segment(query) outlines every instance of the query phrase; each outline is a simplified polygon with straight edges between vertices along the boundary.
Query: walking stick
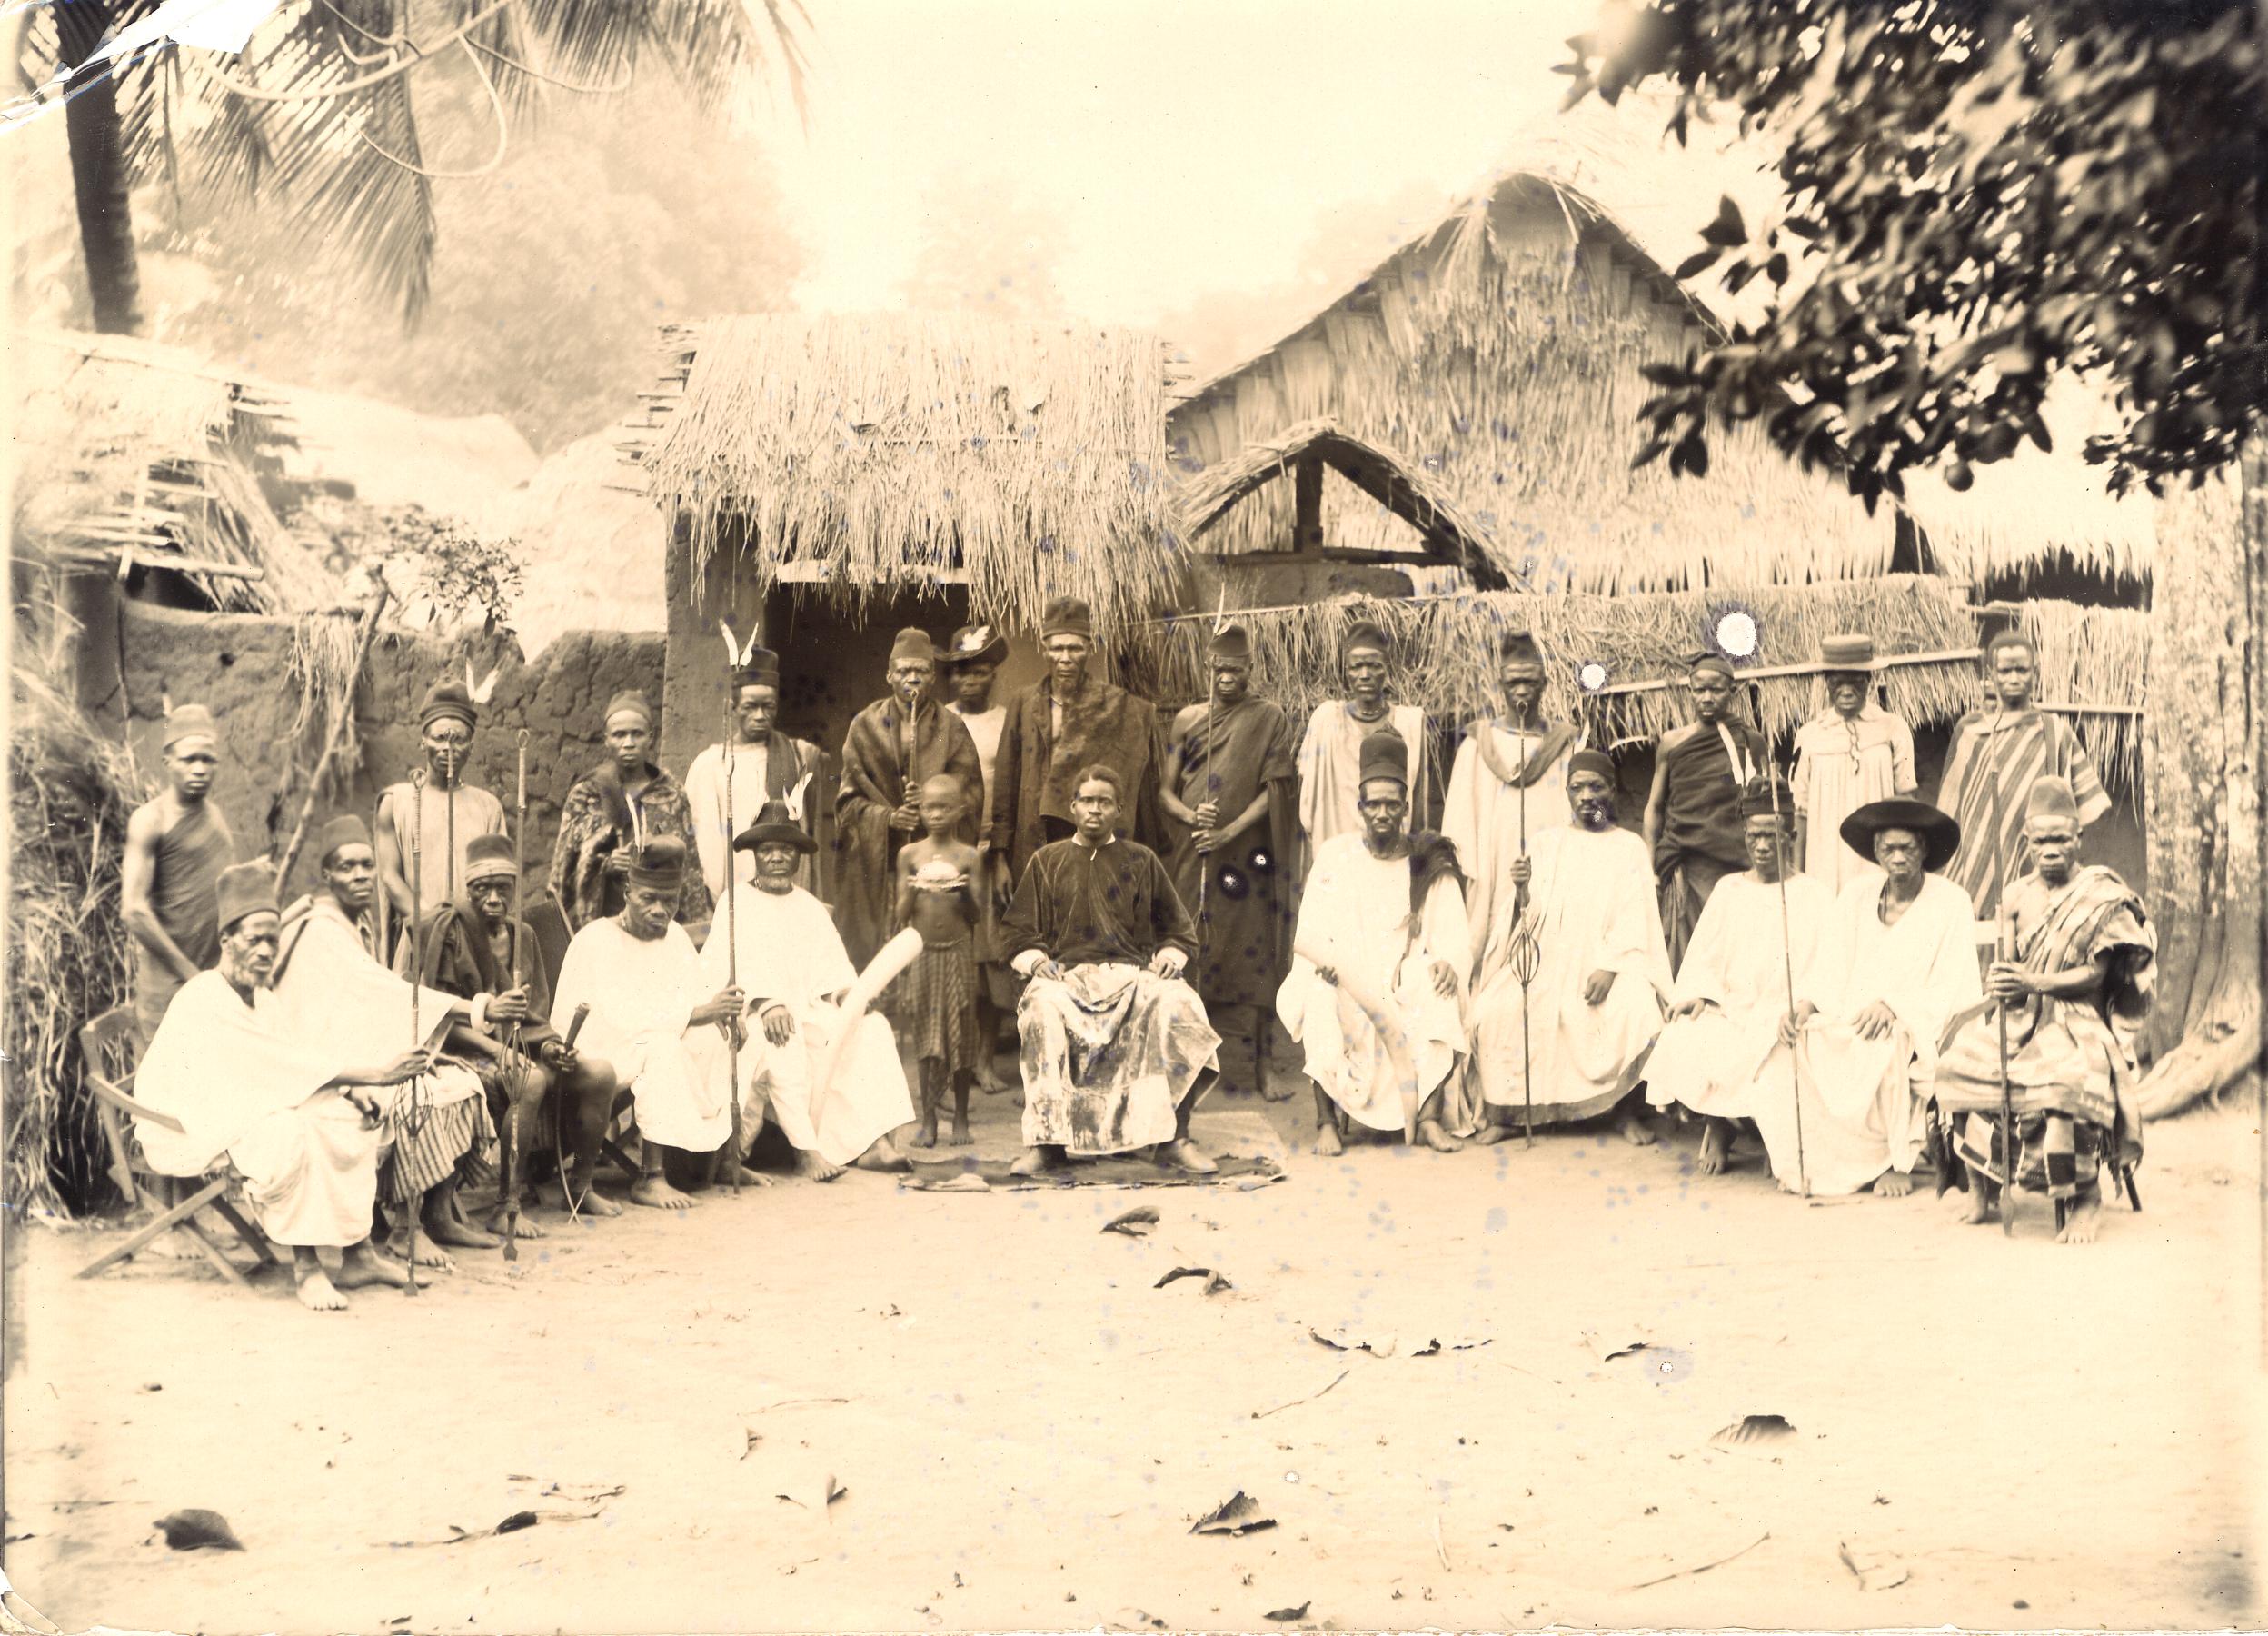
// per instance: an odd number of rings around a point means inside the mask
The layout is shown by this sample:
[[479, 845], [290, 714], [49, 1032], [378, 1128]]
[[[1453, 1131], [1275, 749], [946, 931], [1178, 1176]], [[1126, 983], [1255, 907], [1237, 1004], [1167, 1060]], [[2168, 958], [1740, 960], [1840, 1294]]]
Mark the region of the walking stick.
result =
[[[1796, 1006], [1792, 973], [1792, 947], [1786, 896], [1786, 875], [1789, 863], [1779, 797], [1779, 782], [1772, 762], [1769, 740], [1765, 742], [1762, 776], [1766, 780], [1775, 825], [1774, 835], [1778, 864], [1776, 878], [1783, 946], [1783, 966], [1787, 1013], [1792, 1019]], [[1796, 1045], [1791, 1043], [1788, 1055], [1791, 1098], [1794, 1113], [1799, 1196], [1808, 1197], [1808, 1183], [1802, 1128], [1800, 1078], [1796, 1059]], [[1751, 681], [1752, 703], [1760, 730], [1763, 720], [1760, 682]], [[1730, 1143], [1727, 1140], [1726, 1162], [1729, 1163]]]
[[[1211, 866], [1209, 851], [1197, 853], [1199, 870], [1198, 898], [1198, 934], [1200, 968], [1208, 938], [1208, 893]], [[1205, 775], [1208, 793], [1217, 802], [1218, 777], [1214, 761], [1215, 748], [1214, 738], [1215, 703], [1209, 682], [1206, 705], [1203, 745]], [[1219, 814], [1217, 811], [1214, 829], [1217, 835]]]
[[[1999, 1213], [2004, 1237], [2012, 1237], [2016, 1190], [2016, 1128], [2009, 1061], [2007, 1004], [2004, 1000], [1995, 1001], [2003, 1176]], [[1987, 761], [1987, 822], [1996, 823], [1999, 818], [2000, 733], [2006, 707], [1995, 690], [1992, 754]], [[2009, 955], [2006, 901], [2011, 874], [1995, 859], [1997, 881], [1995, 906], [1995, 963], [2005, 961]]]
[[[734, 694], [729, 691], [723, 739], [720, 747], [724, 759], [723, 827], [726, 833], [725, 908], [727, 940], [728, 987], [737, 988], [737, 863], [731, 843], [734, 809], [732, 788], [737, 753], [733, 739], [735, 725], [733, 709]], [[731, 1126], [729, 1166], [731, 1192], [737, 1196], [741, 1187], [743, 1124], [740, 1054], [743, 1017], [735, 1017], [725, 1032], [729, 1052]]]
[[[1530, 986], [1539, 969], [1540, 949], [1527, 913], [1527, 890], [1525, 883], [1517, 890], [1514, 907], [1515, 931], [1509, 954], [1511, 969], [1521, 988], [1521, 1020], [1524, 1147], [1533, 1148], [1532, 1068], [1529, 1006]], [[1525, 763], [1515, 777], [1517, 793], [1519, 856], [1524, 861], [1528, 857]], [[1521, 746], [1525, 748], [1525, 733], [1515, 729]], [[1480, 725], [1484, 733], [1490, 730], [1486, 721]]]
[[[413, 1050], [424, 1045], [420, 1013], [423, 952], [422, 943], [422, 800], [426, 779], [425, 769], [417, 767], [411, 774], [413, 807], [411, 832], [411, 927], [410, 1000]], [[416, 1251], [423, 1196], [423, 1189], [406, 1201], [406, 1294], [413, 1298], [417, 1293]], [[409, 1106], [402, 1123], [413, 1148], [422, 1132], [419, 1075], [413, 1075], [409, 1084]], [[404, 1162], [401, 1147], [397, 1145], [396, 1172], [399, 1176]]]
[[[521, 873], [523, 865], [526, 817], [526, 753], [529, 733], [524, 727], [518, 731], [515, 793], [513, 888], [511, 913], [512, 981], [515, 991], [524, 986]], [[503, 1259], [511, 1262], [518, 1260], [516, 1240], [522, 1182], [520, 1139], [521, 1113], [519, 1100], [507, 1091], [504, 1141]], [[524, 1027], [516, 1021], [508, 1026], [505, 1040], [508, 1062], [518, 1075], [516, 1059], [523, 1062]]]

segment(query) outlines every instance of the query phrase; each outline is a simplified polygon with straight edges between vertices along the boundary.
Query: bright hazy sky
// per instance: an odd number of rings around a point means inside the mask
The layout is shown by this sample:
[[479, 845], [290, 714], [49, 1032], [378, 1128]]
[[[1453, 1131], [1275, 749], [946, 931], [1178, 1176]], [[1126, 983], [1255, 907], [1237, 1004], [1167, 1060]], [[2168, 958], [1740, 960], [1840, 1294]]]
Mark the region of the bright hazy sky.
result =
[[1205, 292], [1264, 289], [1290, 279], [1325, 208], [1432, 190], [1444, 205], [1489, 172], [1517, 125], [1556, 103], [1567, 82], [1548, 70], [1566, 56], [1563, 40], [1597, 15], [1594, 0], [807, 0], [816, 30], [809, 138], [796, 136], [788, 114], [764, 121], [807, 261], [798, 304], [811, 311], [892, 308], [922, 241], [925, 195], [955, 172], [1013, 181], [1026, 202], [1061, 217], [1068, 242], [1057, 275], [1068, 305], [1089, 321], [1151, 325]]

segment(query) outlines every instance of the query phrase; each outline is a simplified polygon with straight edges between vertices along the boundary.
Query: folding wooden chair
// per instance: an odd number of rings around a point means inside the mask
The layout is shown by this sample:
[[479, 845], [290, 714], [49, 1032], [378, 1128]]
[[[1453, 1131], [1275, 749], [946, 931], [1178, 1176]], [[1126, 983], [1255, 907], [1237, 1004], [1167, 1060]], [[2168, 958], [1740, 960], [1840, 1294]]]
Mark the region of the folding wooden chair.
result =
[[131, 1122], [137, 1118], [178, 1132], [180, 1122], [138, 1103], [130, 1093], [139, 1028], [132, 1006], [120, 1006], [86, 1024], [79, 1033], [85, 1081], [94, 1097], [97, 1120], [112, 1155], [111, 1174], [130, 1206], [150, 1208], [154, 1218], [76, 1274], [87, 1279], [132, 1256], [168, 1232], [184, 1233], [223, 1277], [240, 1287], [248, 1287], [245, 1276], [194, 1218], [208, 1206], [222, 1216], [258, 1259], [256, 1268], [279, 1262], [264, 1238], [226, 1196], [236, 1178], [224, 1157], [202, 1179], [171, 1177], [156, 1172], [144, 1159]]

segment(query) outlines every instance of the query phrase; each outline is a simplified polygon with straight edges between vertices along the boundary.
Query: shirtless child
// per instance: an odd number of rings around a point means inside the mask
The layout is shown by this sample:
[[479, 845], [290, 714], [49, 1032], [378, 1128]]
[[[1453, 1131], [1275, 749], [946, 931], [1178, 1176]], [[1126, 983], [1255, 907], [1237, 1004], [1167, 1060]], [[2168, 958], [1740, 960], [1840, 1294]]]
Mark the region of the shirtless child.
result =
[[948, 773], [928, 778], [920, 788], [919, 812], [925, 834], [899, 853], [896, 923], [912, 926], [923, 937], [923, 953], [893, 986], [889, 1012], [920, 1062], [920, 1125], [911, 1144], [921, 1149], [937, 1146], [940, 1112], [949, 1083], [955, 1098], [950, 1145], [971, 1145], [969, 1110], [970, 1086], [987, 1055], [987, 1042], [978, 1022], [979, 976], [973, 937], [981, 914], [976, 893], [981, 859], [976, 848], [955, 835], [967, 803], [961, 781]]

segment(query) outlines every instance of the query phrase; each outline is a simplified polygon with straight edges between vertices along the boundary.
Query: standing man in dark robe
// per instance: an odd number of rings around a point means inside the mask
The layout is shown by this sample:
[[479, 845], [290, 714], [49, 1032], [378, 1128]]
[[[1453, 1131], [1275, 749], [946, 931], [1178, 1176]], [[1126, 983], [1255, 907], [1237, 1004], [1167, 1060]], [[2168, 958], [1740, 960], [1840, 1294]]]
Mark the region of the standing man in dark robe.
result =
[[[1296, 818], [1298, 784], [1291, 723], [1278, 705], [1249, 696], [1250, 638], [1240, 626], [1228, 626], [1209, 643], [1211, 696], [1179, 712], [1169, 733], [1160, 798], [1172, 843], [1166, 861], [1184, 906], [1196, 916], [1198, 953], [1190, 975], [1216, 1032], [1248, 1049], [1252, 1089], [1267, 1092], [1268, 1010], [1282, 978], [1287, 958], [1288, 893], [1279, 889]], [[1230, 1060], [1247, 1060], [1241, 1049]]]
[[1728, 716], [1736, 684], [1733, 666], [1717, 653], [1701, 653], [1689, 662], [1688, 686], [1698, 720], [1666, 732], [1660, 742], [1644, 820], [1644, 836], [1653, 856], [1663, 929], [1673, 974], [1716, 881], [1747, 867], [1740, 793], [1766, 764], [1766, 748], [1759, 733]]
[[[524, 1178], [527, 1155], [536, 1146], [550, 1092], [560, 1092], [548, 1112], [562, 1133], [562, 1186], [574, 1190], [573, 1209], [602, 1216], [620, 1215], [620, 1206], [589, 1191], [618, 1087], [610, 1064], [570, 1049], [550, 1022], [551, 998], [542, 959], [526, 923], [511, 915], [518, 875], [512, 842], [505, 836], [478, 836], [468, 849], [465, 887], [428, 926], [418, 983], [469, 1002], [485, 1000], [481, 1022], [453, 1030], [448, 1047], [469, 1062], [487, 1092], [491, 1113], [500, 1132], [515, 1132], [519, 1156], [503, 1173]], [[485, 1230], [502, 1232], [508, 1203], [502, 1191]], [[522, 1216], [515, 1225], [521, 1236], [542, 1237], [540, 1229]], [[516, 1105], [520, 1115], [515, 1127], [506, 1115]]]
[[919, 804], [920, 785], [932, 775], [950, 774], [963, 786], [965, 812], [955, 836], [973, 845], [985, 793], [978, 748], [958, 713], [942, 708], [930, 694], [936, 670], [935, 646], [926, 633], [910, 627], [897, 633], [887, 671], [889, 693], [856, 714], [845, 735], [842, 778], [836, 799], [837, 869], [835, 918], [851, 961], [861, 970], [891, 934], [899, 852], [923, 833]]
[[1049, 667], [1047, 678], [1010, 698], [998, 751], [995, 786], [989, 793], [992, 813], [990, 850], [1007, 856], [1012, 877], [1020, 883], [1026, 866], [1041, 846], [1070, 836], [1077, 826], [1072, 806], [1079, 769], [1099, 763], [1114, 768], [1122, 782], [1116, 832], [1152, 844], [1163, 842], [1158, 797], [1164, 750], [1153, 703], [1088, 674], [1093, 649], [1092, 616], [1087, 603], [1069, 597], [1053, 600], [1042, 614], [1041, 645]]
[[508, 826], [502, 803], [492, 792], [464, 783], [463, 776], [478, 726], [478, 705], [470, 686], [444, 680], [430, 687], [420, 707], [421, 747], [426, 765], [426, 786], [420, 799], [406, 778], [382, 792], [373, 830], [382, 895], [379, 904], [380, 959], [407, 969], [398, 939], [409, 925], [412, 898], [408, 836], [412, 823], [420, 823], [418, 912], [429, 923], [450, 903], [464, 884], [467, 849], [477, 835], [505, 835]]
[[[729, 870], [746, 882], [754, 878], [745, 853], [734, 853], [732, 842], [771, 803], [781, 803], [811, 839], [819, 840], [818, 817], [825, 807], [824, 793], [815, 786], [823, 754], [816, 744], [791, 737], [776, 727], [781, 696], [779, 654], [761, 647], [751, 649], [731, 674], [732, 743], [708, 745], [694, 756], [682, 783], [693, 817], [701, 873], [711, 897], [721, 901]], [[810, 891], [818, 891], [810, 853], [800, 856], [795, 883]], [[726, 812], [726, 753], [731, 755], [731, 811]]]
[[219, 876], [234, 862], [234, 843], [224, 817], [208, 798], [218, 764], [218, 732], [209, 710], [200, 704], [184, 704], [167, 715], [164, 747], [168, 789], [134, 812], [127, 824], [122, 866], [122, 917], [137, 947], [133, 994], [144, 1042], [153, 1040], [172, 997], [188, 979], [216, 965], [221, 953], [217, 913]]
[[[642, 692], [618, 693], [607, 704], [604, 723], [608, 754], [600, 766], [575, 781], [563, 803], [549, 879], [572, 929], [621, 913], [632, 862], [652, 842], [665, 839], [679, 841], [689, 853], [695, 848], [693, 812], [681, 786], [649, 757], [653, 737], [653, 713]], [[699, 871], [679, 875], [682, 889], [673, 917], [681, 922], [705, 922], [712, 902]]]

